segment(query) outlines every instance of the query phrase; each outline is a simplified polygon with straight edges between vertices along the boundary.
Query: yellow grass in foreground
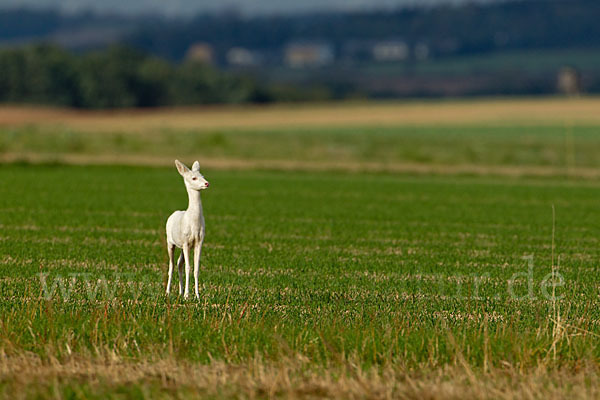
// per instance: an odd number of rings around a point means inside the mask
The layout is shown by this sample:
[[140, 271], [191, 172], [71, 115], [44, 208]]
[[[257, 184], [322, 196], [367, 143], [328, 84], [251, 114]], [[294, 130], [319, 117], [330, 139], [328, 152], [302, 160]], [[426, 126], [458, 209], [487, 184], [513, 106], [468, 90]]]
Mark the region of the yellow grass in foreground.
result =
[[300, 127], [329, 126], [350, 126], [445, 125], [489, 124], [493, 125], [514, 124], [554, 124], [558, 123], [581, 124], [600, 124], [600, 98], [542, 98], [538, 99], [492, 99], [461, 101], [415, 102], [326, 103], [320, 104], [229, 107], [209, 107], [139, 110], [99, 111], [82, 111], [45, 108], [0, 106], [0, 125], [9, 126], [30, 124], [57, 125], [85, 131], [116, 131], [139, 132], [164, 128], [175, 129], [265, 129], [295, 126]]
[[128, 362], [111, 357], [93, 359], [77, 357], [61, 362], [54, 360], [42, 361], [35, 356], [4, 357], [0, 358], [0, 381], [6, 383], [12, 398], [45, 397], [62, 398], [57, 389], [64, 387], [76, 388], [80, 384], [89, 385], [95, 393], [110, 392], [120, 386], [139, 385], [148, 397], [159, 397], [160, 393], [177, 394], [186, 398], [201, 398], [206, 396], [224, 398], [265, 398], [282, 397], [286, 398], [407, 399], [545, 399], [594, 399], [600, 396], [599, 377], [591, 367], [573, 371], [542, 369], [520, 372], [509, 366], [484, 373], [475, 373], [467, 367], [452, 366], [432, 371], [405, 371], [391, 367], [365, 371], [349, 363], [344, 367], [322, 370], [308, 370], [306, 360], [295, 359], [275, 363], [262, 360], [254, 360], [242, 365], [234, 365], [216, 361], [209, 364], [196, 364], [172, 360]]

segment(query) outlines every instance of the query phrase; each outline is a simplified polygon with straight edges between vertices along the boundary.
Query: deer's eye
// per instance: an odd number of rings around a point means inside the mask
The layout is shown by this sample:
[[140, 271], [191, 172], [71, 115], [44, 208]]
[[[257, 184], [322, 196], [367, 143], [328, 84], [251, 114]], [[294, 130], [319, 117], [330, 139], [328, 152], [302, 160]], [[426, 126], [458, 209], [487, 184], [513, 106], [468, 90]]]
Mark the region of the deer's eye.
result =
[[197, 177], [193, 177], [192, 180], [197, 180]]

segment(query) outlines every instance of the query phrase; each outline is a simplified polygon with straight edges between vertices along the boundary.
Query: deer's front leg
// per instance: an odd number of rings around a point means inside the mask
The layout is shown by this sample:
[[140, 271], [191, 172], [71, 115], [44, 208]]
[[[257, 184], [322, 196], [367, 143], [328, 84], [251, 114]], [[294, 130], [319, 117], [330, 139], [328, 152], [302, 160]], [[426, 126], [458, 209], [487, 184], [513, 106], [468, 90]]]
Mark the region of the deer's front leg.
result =
[[196, 298], [199, 299], [199, 277], [200, 261], [201, 255], [202, 241], [201, 241], [196, 244], [194, 251], [194, 285]]
[[184, 245], [183, 250], [184, 257], [185, 261], [185, 284], [184, 299], [187, 299], [189, 295], [189, 284], [190, 270], [189, 249], [190, 251], [189, 245]]

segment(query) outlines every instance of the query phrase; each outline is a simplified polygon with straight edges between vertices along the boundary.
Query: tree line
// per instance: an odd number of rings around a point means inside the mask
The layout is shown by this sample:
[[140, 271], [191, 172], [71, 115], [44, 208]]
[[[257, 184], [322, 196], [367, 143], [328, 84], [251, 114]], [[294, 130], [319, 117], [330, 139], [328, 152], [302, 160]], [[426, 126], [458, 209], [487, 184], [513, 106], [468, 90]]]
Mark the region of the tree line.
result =
[[333, 45], [339, 54], [347, 42], [354, 39], [379, 40], [398, 38], [411, 43], [422, 42], [427, 43], [434, 56], [440, 57], [522, 49], [587, 48], [600, 46], [600, 25], [597, 17], [600, 13], [600, 2], [592, 0], [511, 0], [482, 4], [474, 2], [461, 5], [442, 5], [434, 7], [403, 8], [393, 11], [361, 11], [341, 13], [325, 13], [304, 15], [244, 17], [236, 15], [200, 15], [189, 20], [164, 21], [160, 23], [143, 23], [125, 39], [134, 46], [169, 59], [182, 59], [191, 44], [198, 41], [210, 43], [219, 55], [235, 45], [268, 52], [280, 49], [289, 42], [307, 40], [325, 41]]
[[116, 46], [99, 51], [82, 54], [74, 54], [54, 45], [40, 44], [0, 50], [0, 102], [11, 103], [30, 103], [95, 109], [110, 108], [171, 106], [180, 105], [261, 102], [284, 100], [314, 100], [315, 96], [328, 97], [319, 91], [307, 89], [262, 86], [250, 77], [225, 73], [205, 64], [194, 62], [175, 64], [128, 47]]
[[[73, 32], [82, 27], [119, 28], [118, 40], [163, 58], [174, 60], [182, 60], [190, 46], [196, 42], [209, 43], [214, 49], [218, 62], [223, 62], [223, 54], [232, 47], [243, 47], [259, 50], [267, 54], [276, 54], [289, 42], [309, 40], [329, 42], [339, 54], [350, 39], [385, 40], [396, 37], [409, 43], [426, 42], [434, 56], [439, 57], [511, 50], [567, 48], [591, 48], [600, 46], [600, 25], [597, 21], [600, 14], [600, 3], [596, 0], [506, 0], [486, 3], [468, 2], [461, 5], [442, 5], [434, 7], [417, 7], [380, 11], [328, 12], [308, 14], [274, 15], [247, 17], [233, 13], [199, 15], [189, 18], [168, 18], [157, 15], [127, 16], [98, 14], [87, 12], [65, 15], [55, 10], [19, 9], [0, 9], [0, 42], [23, 42], [33, 38], [53, 40], [53, 34], [60, 32]], [[87, 46], [82, 41], [74, 48], [88, 50], [98, 44], [91, 43]]]

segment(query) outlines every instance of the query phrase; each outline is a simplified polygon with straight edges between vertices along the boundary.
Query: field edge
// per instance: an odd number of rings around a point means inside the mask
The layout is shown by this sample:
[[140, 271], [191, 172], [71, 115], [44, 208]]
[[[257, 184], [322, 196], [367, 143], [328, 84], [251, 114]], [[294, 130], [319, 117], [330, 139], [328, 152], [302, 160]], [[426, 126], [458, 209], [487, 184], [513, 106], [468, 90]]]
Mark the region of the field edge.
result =
[[399, 398], [458, 399], [470, 398], [489, 399], [538, 398], [596, 398], [600, 393], [600, 377], [594, 365], [586, 365], [576, 369], [558, 369], [540, 366], [526, 371], [506, 363], [503, 367], [482, 371], [474, 370], [457, 359], [457, 364], [436, 369], [428, 368], [408, 370], [392, 366], [363, 369], [348, 361], [327, 369], [311, 367], [309, 360], [299, 357], [275, 362], [257, 358], [242, 364], [232, 364], [215, 360], [206, 364], [191, 363], [173, 359], [151, 360], [133, 363], [114, 356], [91, 358], [74, 355], [63, 361], [53, 359], [42, 361], [38, 356], [8, 356], [4, 354], [0, 361], [0, 391], [4, 393], [17, 393], [16, 398], [47, 395], [52, 392], [60, 398], [72, 393], [98, 398], [114, 392], [144, 393], [144, 397], [167, 396], [230, 398], [248, 397], [329, 398]]
[[[253, 160], [237, 158], [212, 158], [202, 157], [202, 169], [207, 170], [227, 171], [250, 170], [316, 172], [376, 173], [420, 175], [463, 176], [494, 176], [519, 178], [524, 177], [544, 177], [594, 179], [600, 178], [600, 169], [589, 167], [574, 167], [522, 165], [518, 166], [504, 165], [456, 164], [435, 164], [427, 163], [359, 161], [313, 161], [287, 160]], [[55, 154], [23, 153], [2, 153], [0, 157], [0, 165], [60, 165], [91, 166], [130, 166], [153, 167], [169, 167], [173, 165], [174, 156], [160, 156], [109, 154], [96, 155], [71, 153]]]

